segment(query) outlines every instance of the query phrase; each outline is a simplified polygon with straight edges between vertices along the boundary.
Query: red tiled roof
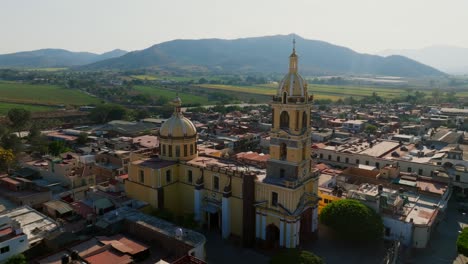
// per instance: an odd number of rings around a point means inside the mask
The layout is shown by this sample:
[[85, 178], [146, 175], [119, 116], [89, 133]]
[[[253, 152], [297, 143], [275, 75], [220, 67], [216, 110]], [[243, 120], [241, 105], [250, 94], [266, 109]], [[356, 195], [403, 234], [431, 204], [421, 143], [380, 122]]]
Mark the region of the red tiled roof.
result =
[[111, 251], [107, 250], [102, 252], [101, 252], [86, 258], [84, 259], [87, 261], [91, 264], [127, 264], [132, 263], [132, 258], [128, 255], [116, 253], [115, 253]]
[[331, 168], [329, 166], [323, 163], [318, 163], [320, 164], [316, 164], [315, 167], [316, 168], [321, 171]]
[[2, 178], [1, 181], [11, 184], [18, 185], [21, 183], [11, 178], [5, 177], [6, 178]]
[[89, 214], [93, 214], [94, 212], [92, 208], [83, 203], [78, 201], [71, 204], [75, 212], [76, 212], [83, 217], [87, 217]]
[[106, 244], [111, 244], [113, 248], [123, 253], [128, 253], [132, 255], [139, 253], [148, 249], [148, 246], [140, 242], [136, 241], [133, 240], [127, 237], [120, 234], [110, 237], [97, 237], [98, 240], [102, 243], [108, 245]]
[[252, 152], [244, 152], [236, 154], [236, 158], [241, 159], [256, 161], [262, 162], [266, 162], [270, 157], [270, 155], [269, 154], [263, 155], [258, 154], [260, 153]]
[[13, 232], [13, 229], [10, 227], [0, 230], [0, 236], [8, 235], [9, 234]]
[[128, 179], [128, 174], [125, 174], [117, 176], [119, 178], [124, 180]]
[[325, 144], [321, 143], [316, 143], [312, 145], [312, 148], [319, 149], [325, 148], [327, 146]]

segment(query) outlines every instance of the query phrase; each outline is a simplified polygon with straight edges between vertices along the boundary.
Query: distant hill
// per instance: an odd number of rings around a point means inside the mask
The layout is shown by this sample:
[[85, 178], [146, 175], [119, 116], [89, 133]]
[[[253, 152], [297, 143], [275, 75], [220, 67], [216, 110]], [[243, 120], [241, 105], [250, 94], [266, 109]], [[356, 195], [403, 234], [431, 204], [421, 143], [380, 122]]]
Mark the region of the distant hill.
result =
[[444, 71], [448, 73], [457, 74], [468, 74], [468, 48], [464, 48], [452, 46], [431, 46], [426, 48], [418, 49], [396, 50], [386, 50], [379, 53], [381, 55], [391, 55], [396, 54], [408, 57]]
[[[259, 72], [284, 73], [288, 67], [288, 60], [292, 47], [292, 35], [278, 35], [272, 36], [237, 39], [233, 40], [213, 39], [189, 40], [174, 40], [155, 45], [143, 50], [130, 52], [120, 57], [100, 61], [83, 67], [89, 69], [134, 69], [151, 67], [173, 69], [200, 69], [219, 72]], [[322, 75], [337, 74], [365, 74], [410, 77], [433, 76], [445, 75], [441, 71], [402, 56], [395, 56], [383, 57], [375, 55], [361, 54], [347, 48], [316, 40], [309, 40], [296, 36], [297, 50], [300, 57], [300, 71], [304, 74], [318, 74]]]
[[66, 67], [83, 65], [92, 63], [121, 56], [127, 53], [126, 51], [116, 49], [112, 51], [101, 54], [97, 54], [86, 52], [73, 52], [61, 49], [43, 49], [39, 50], [22, 52], [0, 55], [0, 67], [26, 67], [35, 68]]

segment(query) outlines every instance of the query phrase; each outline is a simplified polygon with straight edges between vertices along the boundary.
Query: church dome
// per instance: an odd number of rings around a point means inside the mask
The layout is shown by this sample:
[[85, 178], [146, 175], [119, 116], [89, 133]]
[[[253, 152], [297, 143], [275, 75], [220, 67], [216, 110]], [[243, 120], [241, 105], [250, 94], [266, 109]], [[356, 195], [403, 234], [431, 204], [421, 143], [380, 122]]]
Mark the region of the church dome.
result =
[[290, 56], [289, 71], [280, 83], [277, 95], [281, 97], [285, 95], [288, 97], [307, 97], [307, 82], [302, 78], [298, 72], [298, 57], [295, 51], [295, 46], [291, 55]]
[[196, 129], [193, 123], [188, 119], [182, 116], [174, 115], [162, 124], [159, 133], [161, 137], [171, 137], [175, 138], [192, 137], [196, 135], [197, 133]]
[[287, 96], [300, 96], [302, 97], [307, 96], [307, 82], [296, 72], [289, 72], [283, 79], [280, 84], [278, 93], [279, 92], [278, 96], [280, 96], [284, 93], [286, 92]]
[[171, 102], [175, 107], [175, 111], [171, 117], [163, 123], [159, 131], [160, 137], [165, 138], [187, 138], [196, 136], [197, 132], [195, 127], [193, 123], [187, 118], [183, 116], [180, 110], [181, 104], [181, 98], [177, 97]]

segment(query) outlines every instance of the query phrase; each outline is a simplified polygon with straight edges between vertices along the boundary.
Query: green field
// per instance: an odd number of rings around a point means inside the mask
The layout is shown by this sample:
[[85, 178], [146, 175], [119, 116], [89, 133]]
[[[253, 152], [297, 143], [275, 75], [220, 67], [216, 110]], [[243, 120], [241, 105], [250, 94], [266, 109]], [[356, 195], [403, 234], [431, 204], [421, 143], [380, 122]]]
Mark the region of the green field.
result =
[[0, 115], [5, 115], [10, 109], [14, 108], [18, 108], [28, 110], [32, 112], [40, 112], [53, 110], [55, 108], [44, 106], [32, 105], [18, 104], [10, 103], [6, 103], [0, 102]]
[[74, 90], [52, 85], [35, 85], [12, 82], [0, 82], [0, 101], [8, 103], [14, 103], [38, 105], [82, 105], [96, 103], [100, 101], [98, 98], [92, 97], [78, 90]]
[[[175, 98], [177, 95], [177, 91], [170, 90], [162, 88], [159, 88], [147, 86], [135, 86], [134, 89], [139, 92], [143, 94], [148, 94], [146, 95], [158, 97], [161, 96], [171, 99]], [[205, 105], [210, 103], [208, 99], [205, 97], [194, 95], [195, 94], [184, 93], [180, 92], [179, 96], [184, 104], [198, 104]]]
[[[374, 91], [380, 96], [386, 99], [396, 98], [407, 93], [404, 89], [396, 88], [379, 88], [363, 86], [362, 87], [354, 86], [344, 86], [322, 85], [314, 85], [316, 84], [308, 86], [309, 93], [314, 95], [315, 99], [327, 99], [336, 100], [340, 98], [348, 97], [352, 96], [358, 98], [367, 96], [371, 96]], [[277, 90], [277, 85], [273, 84], [253, 86], [237, 86], [225, 85], [205, 84], [199, 86], [204, 88], [247, 93], [267, 95], [275, 95]]]
[[64, 71], [68, 69], [68, 68], [63, 67], [61, 68], [34, 68], [28, 69], [26, 70], [34, 71], [38, 71], [51, 72]]
[[153, 81], [159, 79], [155, 76], [151, 75], [133, 75], [129, 76], [131, 77], [138, 80], [144, 80]]

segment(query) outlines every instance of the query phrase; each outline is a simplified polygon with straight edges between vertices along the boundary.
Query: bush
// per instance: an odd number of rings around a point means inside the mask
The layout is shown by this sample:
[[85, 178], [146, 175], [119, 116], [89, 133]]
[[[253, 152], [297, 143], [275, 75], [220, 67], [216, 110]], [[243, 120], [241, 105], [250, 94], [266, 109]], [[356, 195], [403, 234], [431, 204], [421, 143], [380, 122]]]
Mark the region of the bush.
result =
[[23, 254], [19, 254], [14, 256], [13, 256], [8, 259], [5, 263], [6, 264], [27, 264], [27, 262], [26, 258]]
[[466, 256], [468, 256], [468, 227], [465, 227], [459, 235], [457, 241], [457, 248], [458, 252]]
[[270, 259], [270, 264], [296, 263], [301, 264], [325, 264], [325, 262], [319, 257], [308, 251], [301, 250], [295, 249], [286, 249], [281, 251]]
[[344, 239], [357, 242], [370, 242], [382, 239], [384, 226], [381, 217], [374, 210], [358, 201], [349, 199], [344, 199], [342, 200], [334, 201], [323, 208], [320, 215], [320, 222], [331, 228], [340, 236]]

